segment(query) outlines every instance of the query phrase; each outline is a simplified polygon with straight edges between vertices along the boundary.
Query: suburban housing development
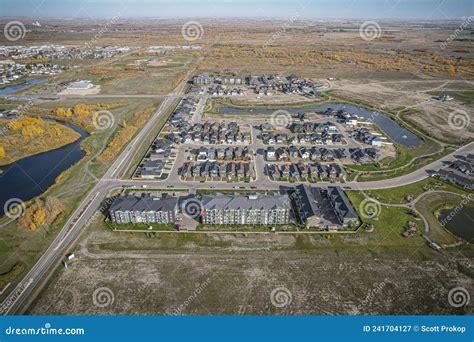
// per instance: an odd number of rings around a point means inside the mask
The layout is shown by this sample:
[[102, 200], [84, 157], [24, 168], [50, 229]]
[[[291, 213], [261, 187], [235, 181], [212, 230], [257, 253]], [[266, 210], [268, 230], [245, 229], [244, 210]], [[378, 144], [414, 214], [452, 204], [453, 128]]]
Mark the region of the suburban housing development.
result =
[[[201, 1], [194, 18], [130, 18], [135, 5], [124, 10], [111, 1], [106, 6], [115, 10], [110, 19], [101, 18], [99, 10], [86, 12], [98, 18], [0, 18], [0, 117], [0, 314], [63, 315], [343, 315], [472, 315], [473, 281], [474, 149], [472, 20], [465, 16], [471, 6], [451, 20], [372, 20], [350, 19], [324, 20], [306, 18], [314, 2], [288, 3], [283, 18], [205, 18], [197, 15], [211, 5]], [[363, 8], [356, 2], [337, 8], [370, 13], [374, 7]], [[439, 1], [425, 14], [445, 11], [450, 2]], [[239, 9], [241, 1], [211, 4]], [[156, 13], [156, 2], [148, 2], [149, 15]], [[350, 0], [334, 0], [325, 4], [328, 8]], [[393, 2], [391, 7], [403, 9], [409, 2]], [[17, 38], [10, 34], [12, 24], [21, 31]], [[85, 1], [71, 15], [91, 7]], [[261, 17], [262, 8], [255, 7], [251, 15]], [[274, 5], [265, 5], [263, 12], [271, 13]], [[180, 7], [184, 14], [193, 0]]]

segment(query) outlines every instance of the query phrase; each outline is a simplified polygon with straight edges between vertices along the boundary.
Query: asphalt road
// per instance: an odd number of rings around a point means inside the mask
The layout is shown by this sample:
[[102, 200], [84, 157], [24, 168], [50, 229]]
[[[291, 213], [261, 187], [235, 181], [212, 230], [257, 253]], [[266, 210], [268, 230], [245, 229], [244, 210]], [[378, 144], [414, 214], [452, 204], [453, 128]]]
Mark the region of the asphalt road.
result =
[[30, 295], [51, 270], [58, 260], [63, 256], [70, 244], [78, 235], [82, 227], [86, 226], [92, 218], [111, 187], [112, 183], [106, 179], [114, 179], [127, 161], [135, 151], [143, 137], [150, 131], [156, 122], [164, 113], [179, 95], [173, 93], [167, 96], [153, 116], [150, 120], [129, 144], [112, 165], [105, 174], [103, 179], [98, 182], [69, 218], [53, 242], [24, 278], [9, 295], [0, 306], [0, 314], [7, 315], [22, 313], [28, 305], [28, 300], [31, 300]]

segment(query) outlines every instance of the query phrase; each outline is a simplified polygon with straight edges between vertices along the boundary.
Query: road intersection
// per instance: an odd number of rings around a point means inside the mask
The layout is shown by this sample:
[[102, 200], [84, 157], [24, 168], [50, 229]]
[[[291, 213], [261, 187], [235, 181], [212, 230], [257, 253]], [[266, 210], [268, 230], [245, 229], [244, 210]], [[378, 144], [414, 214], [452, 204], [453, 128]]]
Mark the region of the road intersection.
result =
[[[33, 298], [35, 293], [40, 290], [45, 281], [81, 232], [91, 221], [104, 200], [112, 190], [127, 187], [157, 189], [187, 189], [191, 190], [200, 189], [231, 190], [237, 187], [241, 189], [259, 189], [278, 190], [284, 187], [293, 187], [297, 183], [271, 181], [263, 173], [264, 160], [262, 155], [257, 154], [255, 160], [257, 175], [257, 180], [250, 182], [229, 183], [225, 182], [196, 182], [182, 181], [177, 174], [178, 163], [175, 164], [168, 178], [164, 180], [141, 180], [121, 179], [120, 175], [126, 170], [127, 164], [138, 150], [144, 137], [151, 133], [158, 120], [168, 112], [174, 102], [181, 96], [182, 92], [169, 94], [148, 122], [122, 152], [105, 174], [96, 184], [74, 211], [50, 246], [0, 306], [0, 315], [20, 314], [26, 309]], [[313, 185], [320, 186], [340, 186], [346, 189], [361, 190], [384, 189], [411, 184], [429, 177], [428, 170], [436, 170], [442, 167], [444, 163], [452, 159], [456, 155], [472, 153], [474, 149], [474, 143], [470, 143], [434, 162], [408, 174], [390, 179], [366, 182], [319, 182]], [[252, 141], [258, 141], [255, 132], [252, 128]]]

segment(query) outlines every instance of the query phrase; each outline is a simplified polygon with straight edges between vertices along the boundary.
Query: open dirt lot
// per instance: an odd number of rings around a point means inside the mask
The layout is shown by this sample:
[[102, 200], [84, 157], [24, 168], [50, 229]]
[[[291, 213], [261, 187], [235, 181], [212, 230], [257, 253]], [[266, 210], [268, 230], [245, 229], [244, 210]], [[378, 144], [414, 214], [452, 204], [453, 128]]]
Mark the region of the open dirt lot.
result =
[[422, 244], [408, 248], [400, 246], [388, 248], [382, 246], [363, 247], [371, 240], [366, 233], [352, 236], [337, 236], [330, 239], [319, 236], [269, 235], [240, 235], [170, 234], [148, 238], [141, 234], [114, 233], [97, 226], [89, 228], [74, 251], [76, 258], [67, 268], [59, 268], [28, 312], [34, 314], [155, 314], [179, 315], [200, 314], [461, 314], [472, 313], [472, 306], [458, 310], [450, 306], [447, 300], [447, 292], [456, 285], [472, 289], [472, 267], [466, 266], [472, 259], [466, 256], [458, 256], [456, 260], [448, 255], [437, 254]]

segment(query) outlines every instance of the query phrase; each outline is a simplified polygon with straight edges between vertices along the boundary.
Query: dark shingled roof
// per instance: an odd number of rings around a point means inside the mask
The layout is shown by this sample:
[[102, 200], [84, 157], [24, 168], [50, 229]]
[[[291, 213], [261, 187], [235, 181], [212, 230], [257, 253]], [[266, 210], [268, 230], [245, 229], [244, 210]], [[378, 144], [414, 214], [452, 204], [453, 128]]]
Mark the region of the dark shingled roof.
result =
[[146, 211], [174, 211], [176, 206], [177, 206], [178, 200], [177, 198], [169, 196], [158, 197], [147, 195], [141, 197], [132, 195], [128, 195], [126, 196], [121, 196], [116, 199], [110, 207], [110, 211], [123, 211], [137, 211], [141, 212]]

